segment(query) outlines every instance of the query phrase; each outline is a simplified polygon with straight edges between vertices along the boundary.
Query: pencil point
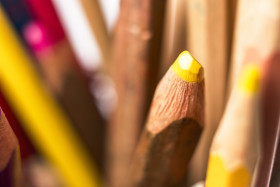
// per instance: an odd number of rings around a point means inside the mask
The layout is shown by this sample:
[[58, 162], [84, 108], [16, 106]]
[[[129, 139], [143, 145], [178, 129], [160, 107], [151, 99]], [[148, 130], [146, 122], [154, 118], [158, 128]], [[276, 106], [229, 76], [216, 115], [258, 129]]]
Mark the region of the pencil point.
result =
[[259, 67], [255, 64], [246, 64], [241, 74], [239, 82], [239, 90], [246, 93], [250, 94], [255, 93], [258, 89], [259, 85], [260, 71]]
[[199, 64], [195, 58], [191, 56], [191, 54], [187, 51], [183, 51], [178, 57], [175, 61], [172, 66], [173, 71], [178, 75], [184, 80], [188, 82], [201, 82], [203, 79], [203, 69], [201, 65]]

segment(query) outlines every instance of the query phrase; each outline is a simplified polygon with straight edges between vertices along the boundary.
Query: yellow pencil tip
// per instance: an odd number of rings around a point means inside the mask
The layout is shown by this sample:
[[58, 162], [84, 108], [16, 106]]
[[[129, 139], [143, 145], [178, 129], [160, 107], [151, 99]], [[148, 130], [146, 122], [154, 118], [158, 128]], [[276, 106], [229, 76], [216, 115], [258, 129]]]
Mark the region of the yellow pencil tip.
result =
[[239, 88], [241, 91], [249, 94], [254, 93], [258, 90], [259, 85], [260, 73], [260, 69], [258, 65], [256, 64], [252, 64], [246, 64], [244, 67], [240, 77], [239, 84]]
[[172, 66], [173, 71], [184, 80], [188, 82], [201, 82], [203, 79], [203, 69], [202, 67], [192, 55], [187, 51], [183, 51], [178, 57], [175, 61]]

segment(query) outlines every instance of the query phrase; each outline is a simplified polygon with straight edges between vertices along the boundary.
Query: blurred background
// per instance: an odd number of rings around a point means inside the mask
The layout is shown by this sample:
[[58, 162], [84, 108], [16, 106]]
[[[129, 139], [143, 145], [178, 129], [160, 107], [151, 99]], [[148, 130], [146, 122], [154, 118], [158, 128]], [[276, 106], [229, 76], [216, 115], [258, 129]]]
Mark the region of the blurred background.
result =
[[206, 86], [205, 105], [205, 127], [186, 175], [186, 186], [190, 186], [201, 180], [205, 180], [209, 151], [213, 137], [224, 111], [232, 86], [238, 78], [243, 65], [249, 62], [260, 64], [262, 71], [260, 109], [262, 156], [256, 186], [269, 186], [279, 135], [279, 128], [280, 62], [279, 58], [280, 40], [280, 0], [112, 0], [0, 0], [0, 106], [4, 112], [18, 139], [23, 171], [24, 185], [33, 187], [80, 186], [120, 186], [136, 146], [147, 116], [156, 85], [177, 57], [183, 50], [187, 50], [204, 66]]

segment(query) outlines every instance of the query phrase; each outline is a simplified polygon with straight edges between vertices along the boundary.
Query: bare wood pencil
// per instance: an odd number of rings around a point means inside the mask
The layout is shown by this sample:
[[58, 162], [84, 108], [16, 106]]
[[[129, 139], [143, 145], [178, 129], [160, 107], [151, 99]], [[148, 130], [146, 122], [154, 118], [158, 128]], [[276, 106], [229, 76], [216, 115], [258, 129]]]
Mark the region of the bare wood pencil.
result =
[[147, 123], [136, 151], [132, 164], [128, 179], [128, 186], [177, 186], [182, 185], [186, 174], [188, 163], [195, 149], [204, 125], [204, 86], [203, 69], [199, 63], [186, 51], [181, 53], [170, 69], [167, 72], [157, 87], [153, 100]]
[[206, 181], [206, 187], [232, 187], [236, 186], [241, 187], [250, 187], [252, 184], [254, 174], [256, 171], [256, 167], [261, 155], [260, 150], [261, 139], [260, 138], [260, 126], [258, 117], [259, 115], [259, 99], [258, 95], [260, 74], [260, 70], [258, 66], [254, 64], [246, 64], [244, 67], [240, 80], [236, 83], [229, 100], [225, 112], [218, 129], [214, 137], [210, 152], [209, 162]]
[[117, 23], [112, 50], [112, 76], [115, 81], [116, 89], [118, 96], [118, 101], [116, 109], [113, 115], [109, 126], [108, 159], [108, 180], [112, 186], [120, 186], [124, 179], [122, 179], [124, 173], [126, 172], [134, 150], [147, 113], [158, 78], [159, 65], [163, 23], [166, 0], [122, 0], [119, 19]]
[[6, 118], [4, 113], [0, 107], [0, 186], [11, 187], [18, 187], [23, 186], [23, 182], [21, 172], [20, 154], [19, 150], [18, 141]]

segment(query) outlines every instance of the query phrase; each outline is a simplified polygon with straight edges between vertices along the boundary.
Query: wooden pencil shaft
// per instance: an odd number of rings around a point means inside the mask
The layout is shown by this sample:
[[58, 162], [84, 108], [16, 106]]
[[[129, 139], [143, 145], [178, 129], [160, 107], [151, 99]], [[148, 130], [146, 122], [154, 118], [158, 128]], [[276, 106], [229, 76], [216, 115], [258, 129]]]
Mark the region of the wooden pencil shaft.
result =
[[158, 65], [160, 58], [160, 51], [165, 5], [166, 1], [158, 0], [124, 0], [121, 4], [121, 9], [119, 19], [116, 27], [112, 51], [112, 76], [115, 81], [116, 89], [118, 96], [118, 104], [116, 110], [113, 115], [110, 125], [109, 135], [110, 137], [108, 150], [110, 155], [108, 160], [109, 176], [109, 181], [112, 181], [112, 186], [116, 185], [119, 186], [124, 180], [122, 178], [127, 169], [138, 138], [140, 129], [143, 127], [145, 117], [147, 113], [154, 89], [155, 89], [158, 75]]
[[173, 68], [170, 68], [156, 89], [146, 126], [135, 154], [130, 171], [131, 175], [127, 186], [178, 186], [182, 185], [186, 175], [187, 167], [198, 142], [204, 123], [204, 80], [201, 82], [188, 82], [182, 79], [185, 74], [178, 74], [177, 67], [173, 65]]

